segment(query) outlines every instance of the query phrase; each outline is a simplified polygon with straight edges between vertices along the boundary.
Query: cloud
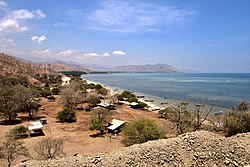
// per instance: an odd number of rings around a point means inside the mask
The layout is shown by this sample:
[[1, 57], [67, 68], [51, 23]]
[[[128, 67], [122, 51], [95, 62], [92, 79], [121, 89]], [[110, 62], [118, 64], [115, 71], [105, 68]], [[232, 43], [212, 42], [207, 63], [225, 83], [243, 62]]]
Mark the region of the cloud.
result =
[[3, 1], [0, 0], [0, 10], [5, 10], [7, 7], [7, 3]]
[[44, 18], [46, 17], [46, 13], [45, 15], [41, 10], [36, 10], [31, 12], [26, 9], [18, 9], [20, 10], [15, 10], [9, 13], [9, 15], [7, 17], [14, 20], [19, 20], [34, 19], [39, 19]]
[[64, 50], [66, 51], [62, 51], [56, 54], [59, 56], [70, 56], [77, 52], [77, 50]]
[[53, 52], [48, 49], [44, 49], [46, 50], [34, 50], [33, 49], [32, 54], [41, 55], [51, 55], [52, 53]]
[[88, 17], [90, 24], [90, 28], [92, 29], [104, 31], [122, 32], [127, 33], [143, 31], [150, 31], [158, 29], [161, 26], [174, 25], [178, 25], [183, 24], [188, 21], [190, 17], [194, 16], [197, 13], [194, 11], [183, 9], [177, 9], [170, 6], [164, 6], [160, 4], [146, 2], [144, 1], [136, 1], [137, 3], [133, 1], [124, 1], [110, 0], [108, 1], [102, 1], [101, 6], [99, 9], [93, 11]]
[[37, 44], [42, 44], [46, 39], [47, 41], [47, 37], [44, 35], [40, 36], [39, 38], [39, 36], [35, 36], [31, 37], [31, 41], [32, 39], [33, 41], [39, 43]]
[[27, 25], [26, 24], [25, 20], [38, 19], [44, 18], [47, 16], [40, 10], [38, 10], [30, 11], [26, 9], [20, 9], [12, 11], [9, 11], [7, 8], [7, 3], [3, 2], [5, 1], [0, 1], [0, 9], [3, 8], [5, 9], [5, 13], [3, 18], [0, 18], [0, 33], [11, 33], [28, 31], [29, 29]]
[[95, 52], [91, 52], [89, 53], [84, 53], [85, 58], [86, 57], [89, 57], [92, 58], [90, 57], [95, 58], [108, 57], [111, 55], [109, 53], [99, 54]]
[[0, 39], [0, 47], [8, 47], [16, 45], [15, 44], [14, 40], [10, 38], [2, 38], [4, 39]]
[[15, 20], [9, 19], [5, 19], [7, 20], [0, 20], [0, 32], [8, 33], [17, 32], [23, 32], [28, 30], [28, 27], [27, 26], [23, 26], [21, 25]]
[[116, 50], [118, 51], [114, 51], [113, 50], [112, 55], [122, 56], [127, 54], [126, 53], [120, 50]]

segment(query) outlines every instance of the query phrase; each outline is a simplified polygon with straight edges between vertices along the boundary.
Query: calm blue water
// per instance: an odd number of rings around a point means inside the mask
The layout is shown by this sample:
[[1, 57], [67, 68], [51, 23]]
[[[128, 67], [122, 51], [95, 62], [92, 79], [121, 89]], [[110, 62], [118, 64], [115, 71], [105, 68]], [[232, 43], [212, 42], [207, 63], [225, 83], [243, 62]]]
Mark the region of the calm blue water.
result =
[[104, 84], [108, 86], [138, 92], [163, 98], [167, 98], [179, 100], [186, 100], [190, 101], [199, 102], [205, 101], [217, 106], [226, 108], [230, 108], [239, 103], [242, 99], [250, 103], [250, 73], [238, 73], [236, 74], [232, 73], [228, 74], [210, 73], [189, 74], [177, 73], [116, 73], [114, 74], [95, 74], [83, 75], [82, 77], [86, 79]]

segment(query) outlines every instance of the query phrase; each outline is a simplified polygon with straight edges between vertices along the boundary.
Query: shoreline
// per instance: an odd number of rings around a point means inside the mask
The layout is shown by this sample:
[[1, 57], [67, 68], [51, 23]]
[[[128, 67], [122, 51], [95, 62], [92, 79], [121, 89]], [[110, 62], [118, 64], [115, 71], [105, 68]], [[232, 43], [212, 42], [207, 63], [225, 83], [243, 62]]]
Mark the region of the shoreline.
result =
[[[143, 98], [138, 98], [138, 100], [145, 103], [149, 106], [148, 109], [148, 110], [153, 112], [158, 113], [158, 111], [167, 107], [176, 106], [180, 104], [182, 102], [187, 102], [191, 105], [188, 106], [192, 109], [194, 109], [196, 103], [192, 101], [184, 101], [175, 99], [158, 97], [158, 96], [151, 95], [139, 92], [135, 92], [133, 93], [137, 96], [143, 96]], [[122, 93], [125, 89], [120, 88], [116, 87], [112, 87], [98, 82], [89, 80], [82, 77], [81, 77], [84, 81], [85, 79], [88, 84], [92, 83], [95, 84], [99, 84], [103, 86], [105, 88], [109, 90], [111, 96], [112, 95]], [[215, 111], [224, 111], [229, 109], [227, 108], [226, 108], [214, 106], [213, 109]], [[206, 107], [208, 107], [212, 105], [206, 104], [205, 103]], [[127, 91], [132, 91], [130, 90], [129, 90]], [[150, 101], [147, 101], [148, 100]]]
[[[138, 100], [142, 102], [147, 104], [149, 106], [148, 109], [150, 111], [154, 111], [158, 110], [157, 111], [161, 109], [161, 107], [157, 105], [153, 102], [149, 102], [145, 101], [146, 97], [148, 97], [150, 96], [148, 95], [137, 92], [135, 92], [133, 93], [137, 96], [141, 96], [139, 95], [145, 96], [145, 98], [138, 98]], [[97, 82], [82, 78], [83, 80], [87, 80], [85, 81], [89, 84], [93, 83], [91, 84], [99, 84], [103, 86], [105, 88], [110, 91], [110, 95], [113, 95], [121, 93], [126, 89], [118, 88], [110, 87], [110, 86], [102, 84], [102, 83]], [[128, 91], [130, 91], [129, 89]], [[152, 100], [154, 100], [153, 98]]]

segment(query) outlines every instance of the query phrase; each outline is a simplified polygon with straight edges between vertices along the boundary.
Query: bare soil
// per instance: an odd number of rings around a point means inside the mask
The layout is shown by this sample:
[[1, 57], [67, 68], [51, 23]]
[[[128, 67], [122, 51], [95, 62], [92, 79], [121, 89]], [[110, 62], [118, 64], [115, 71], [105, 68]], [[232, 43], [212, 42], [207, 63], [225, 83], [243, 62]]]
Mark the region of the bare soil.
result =
[[[37, 142], [44, 138], [49, 136], [54, 137], [62, 138], [64, 141], [64, 150], [65, 156], [71, 156], [75, 154], [78, 154], [91, 156], [105, 153], [109, 153], [121, 148], [125, 146], [122, 143], [122, 135], [112, 136], [110, 134], [106, 134], [100, 137], [91, 138], [91, 135], [99, 133], [96, 131], [89, 131], [89, 125], [91, 114], [91, 110], [90, 112], [83, 110], [77, 110], [77, 121], [72, 123], [62, 123], [57, 121], [56, 118], [57, 113], [63, 109], [63, 104], [61, 103], [60, 96], [56, 96], [55, 102], [49, 102], [44, 97], [41, 102], [42, 106], [38, 112], [35, 116], [34, 120], [28, 120], [26, 115], [20, 115], [18, 118], [21, 123], [14, 125], [0, 125], [1, 132], [0, 135], [0, 147], [4, 141], [6, 133], [13, 127], [22, 125], [27, 126], [30, 122], [44, 118], [48, 121], [43, 130], [45, 134], [44, 136], [38, 136], [21, 139], [25, 144], [29, 150], [32, 158], [38, 158], [33, 148]], [[170, 123], [167, 120], [158, 118], [156, 113], [145, 110], [138, 110], [132, 109], [126, 105], [120, 105], [116, 107], [116, 110], [112, 110], [112, 115], [110, 119], [114, 118], [122, 120], [128, 122], [140, 119], [149, 119], [153, 120], [160, 125], [169, 128]], [[88, 104], [82, 104], [85, 108]]]

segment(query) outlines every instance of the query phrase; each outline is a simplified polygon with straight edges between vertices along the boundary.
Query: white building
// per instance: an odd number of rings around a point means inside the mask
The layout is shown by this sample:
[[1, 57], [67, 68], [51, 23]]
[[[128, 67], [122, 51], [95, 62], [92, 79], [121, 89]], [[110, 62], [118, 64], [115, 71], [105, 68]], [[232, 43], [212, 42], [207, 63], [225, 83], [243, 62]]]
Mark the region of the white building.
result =
[[71, 78], [66, 76], [63, 76], [62, 79], [62, 86], [70, 84], [70, 82]]

